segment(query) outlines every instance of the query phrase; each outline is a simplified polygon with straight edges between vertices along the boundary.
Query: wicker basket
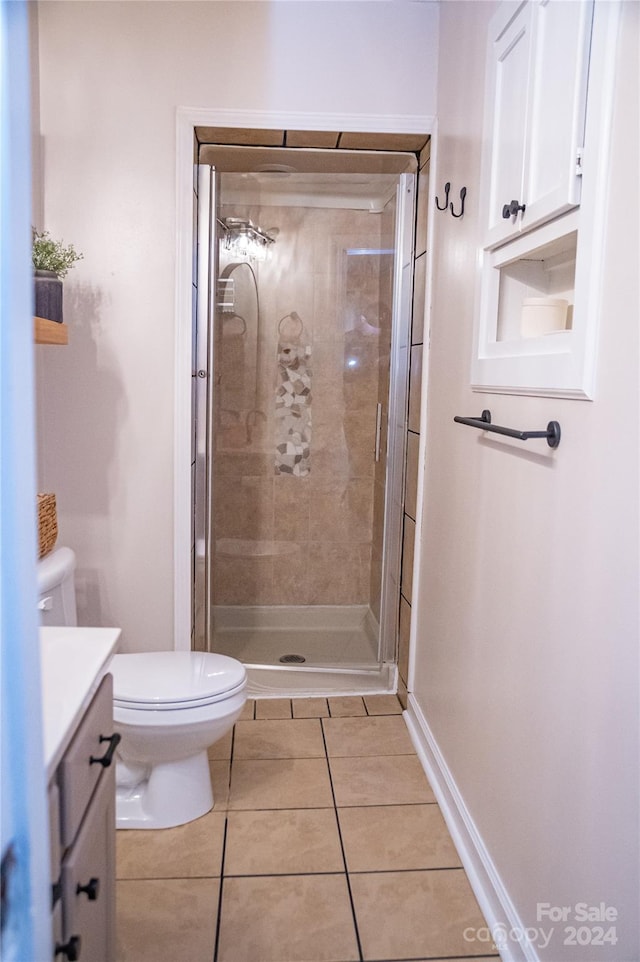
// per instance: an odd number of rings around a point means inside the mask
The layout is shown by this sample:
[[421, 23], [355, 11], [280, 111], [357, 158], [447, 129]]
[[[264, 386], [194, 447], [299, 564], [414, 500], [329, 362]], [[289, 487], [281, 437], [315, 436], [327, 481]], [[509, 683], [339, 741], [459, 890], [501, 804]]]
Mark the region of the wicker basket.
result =
[[39, 559], [51, 552], [55, 545], [58, 533], [56, 503], [56, 499], [55, 494], [46, 493], [40, 494], [37, 495], [39, 543]]

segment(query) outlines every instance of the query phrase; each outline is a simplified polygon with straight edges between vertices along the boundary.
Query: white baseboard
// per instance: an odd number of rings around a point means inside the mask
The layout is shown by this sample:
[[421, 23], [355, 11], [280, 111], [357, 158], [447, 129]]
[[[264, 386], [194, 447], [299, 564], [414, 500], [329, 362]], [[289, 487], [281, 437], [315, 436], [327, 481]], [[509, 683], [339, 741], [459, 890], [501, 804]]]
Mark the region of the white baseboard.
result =
[[[526, 931], [468, 810], [461, 794], [415, 697], [410, 694], [404, 716], [413, 744], [441, 809], [444, 818], [488, 927], [493, 934], [503, 962], [540, 962], [535, 945], [520, 934]], [[479, 953], [481, 949], [494, 951], [490, 942], [472, 944], [471, 950]]]

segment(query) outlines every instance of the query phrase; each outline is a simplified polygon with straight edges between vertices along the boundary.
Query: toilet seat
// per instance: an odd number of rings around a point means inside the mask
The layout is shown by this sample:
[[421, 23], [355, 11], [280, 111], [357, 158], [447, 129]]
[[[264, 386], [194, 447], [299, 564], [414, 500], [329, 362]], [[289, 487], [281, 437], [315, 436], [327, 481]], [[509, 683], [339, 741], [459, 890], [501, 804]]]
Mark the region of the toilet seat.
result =
[[174, 652], [151, 652], [114, 655], [110, 665], [114, 687], [114, 707], [144, 711], [170, 711], [202, 707], [229, 699], [244, 689], [246, 682], [246, 672], [242, 663], [226, 656], [210, 653]]

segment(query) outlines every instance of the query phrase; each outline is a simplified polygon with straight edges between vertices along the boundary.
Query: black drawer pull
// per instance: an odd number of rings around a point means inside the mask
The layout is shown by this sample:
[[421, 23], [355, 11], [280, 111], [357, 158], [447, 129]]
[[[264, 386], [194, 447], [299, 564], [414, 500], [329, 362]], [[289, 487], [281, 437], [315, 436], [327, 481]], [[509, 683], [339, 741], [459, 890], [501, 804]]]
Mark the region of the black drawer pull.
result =
[[61, 954], [65, 956], [70, 962], [76, 962], [80, 958], [81, 944], [81, 940], [80, 936], [75, 935], [70, 938], [68, 942], [62, 945], [57, 943], [55, 947], [54, 958]]
[[77, 883], [76, 893], [77, 895], [83, 892], [86, 894], [89, 901], [97, 901], [99, 890], [99, 878], [92, 877], [87, 884], [83, 886]]
[[99, 739], [100, 743], [106, 742], [110, 743], [105, 755], [99, 758], [94, 756], [90, 756], [90, 764], [96, 763], [100, 764], [105, 768], [110, 766], [112, 761], [115, 750], [121, 739], [121, 735], [119, 733], [115, 733], [110, 736], [103, 736], [101, 735]]

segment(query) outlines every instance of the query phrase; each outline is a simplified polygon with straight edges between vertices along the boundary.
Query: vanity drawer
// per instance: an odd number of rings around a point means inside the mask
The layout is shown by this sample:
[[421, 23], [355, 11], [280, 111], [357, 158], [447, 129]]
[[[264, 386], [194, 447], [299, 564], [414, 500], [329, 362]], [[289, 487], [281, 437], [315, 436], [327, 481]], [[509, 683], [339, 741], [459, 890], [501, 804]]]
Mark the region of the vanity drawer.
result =
[[119, 737], [113, 732], [113, 709], [112, 676], [108, 673], [102, 681], [58, 769], [58, 782], [60, 790], [61, 825], [61, 837], [63, 849], [73, 842], [91, 797], [104, 772], [115, 762], [113, 755]]
[[105, 772], [92, 799], [75, 842], [64, 858], [61, 872], [64, 940], [67, 944], [75, 939], [79, 947], [78, 958], [83, 962], [108, 962], [115, 957], [115, 876], [113, 853], [115, 845], [115, 789], [113, 768], [109, 768]]

